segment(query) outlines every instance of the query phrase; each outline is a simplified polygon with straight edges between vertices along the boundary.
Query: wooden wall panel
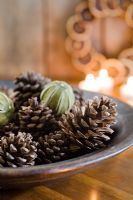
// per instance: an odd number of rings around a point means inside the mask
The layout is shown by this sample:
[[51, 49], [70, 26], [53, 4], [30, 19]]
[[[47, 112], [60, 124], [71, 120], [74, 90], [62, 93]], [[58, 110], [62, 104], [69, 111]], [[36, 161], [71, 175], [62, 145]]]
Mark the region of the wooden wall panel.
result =
[[18, 43], [18, 48], [20, 60], [19, 59], [21, 71], [22, 69], [27, 70], [27, 68], [30, 70], [36, 70], [40, 71], [42, 70], [43, 62], [43, 47], [44, 49], [43, 39], [45, 36], [43, 30], [43, 23], [46, 23], [45, 19], [42, 19], [42, 5], [40, 0], [39, 1], [33, 0], [18, 0], [18, 8], [19, 12], [18, 14], [19, 18], [18, 35], [19, 36], [20, 36]]
[[[66, 36], [66, 22], [69, 17], [74, 14], [74, 10], [77, 3], [82, 0], [11, 0], [0, 0], [0, 79], [13, 78], [21, 72], [34, 70], [40, 72], [49, 76], [55, 79], [74, 80], [78, 80], [85, 75], [78, 71], [71, 64], [70, 56], [66, 52], [64, 43]], [[132, 35], [132, 31], [128, 28], [123, 19], [115, 18], [114, 19], [106, 18], [107, 19], [94, 20], [91, 37], [92, 42], [94, 47], [107, 55], [112, 57], [117, 55], [121, 50], [130, 46], [131, 42]]]
[[32, 70], [41, 72], [49, 76], [54, 78], [65, 79], [76, 79], [79, 77], [79, 73], [71, 66], [70, 58], [66, 52], [64, 46], [64, 42], [66, 35], [65, 25], [68, 18], [73, 13], [75, 5], [81, 0], [70, 1], [72, 0], [12, 0], [0, 0], [0, 78], [13, 78], [19, 73], [24, 71], [28, 71]]
[[[11, 1], [4, 1], [0, 0], [0, 76], [5, 75], [8, 73], [10, 73], [11, 67], [13, 64], [15, 57], [14, 58], [14, 53], [15, 53], [13, 48], [15, 48], [15, 30], [14, 26], [15, 26], [14, 14], [14, 10], [16, 5], [16, 1], [14, 0], [14, 1], [12, 4]], [[8, 67], [8, 71], [7, 69]]]
[[43, 25], [46, 19], [42, 17], [43, 9], [41, 0], [12, 0], [0, 0], [0, 57], [0, 78], [9, 78], [15, 76], [19, 73], [25, 71], [35, 70], [41, 72], [46, 72], [45, 64], [44, 49], [44, 43], [45, 33], [43, 30]]

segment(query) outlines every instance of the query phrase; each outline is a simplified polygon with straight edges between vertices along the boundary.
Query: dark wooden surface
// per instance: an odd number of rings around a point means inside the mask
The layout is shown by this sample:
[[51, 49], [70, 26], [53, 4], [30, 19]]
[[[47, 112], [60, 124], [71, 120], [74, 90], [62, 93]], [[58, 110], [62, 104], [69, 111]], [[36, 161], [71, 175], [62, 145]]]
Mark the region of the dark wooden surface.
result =
[[49, 187], [41, 186], [21, 191], [17, 190], [12, 191], [0, 191], [0, 200], [68, 200], [72, 199], [77, 200], [133, 200], [133, 172], [132, 168], [133, 164], [133, 148], [116, 157], [103, 162], [85, 172], [72, 177], [63, 182], [57, 184]]

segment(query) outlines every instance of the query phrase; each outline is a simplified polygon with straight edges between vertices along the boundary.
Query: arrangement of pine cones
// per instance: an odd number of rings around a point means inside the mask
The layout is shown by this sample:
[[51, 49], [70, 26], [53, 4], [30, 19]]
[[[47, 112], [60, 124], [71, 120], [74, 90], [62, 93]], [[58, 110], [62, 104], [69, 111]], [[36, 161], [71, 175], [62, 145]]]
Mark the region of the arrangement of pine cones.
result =
[[[0, 124], [0, 163], [0, 167], [24, 167], [50, 163], [65, 160], [86, 153], [91, 152], [100, 148], [106, 147], [114, 135], [112, 125], [116, 123], [116, 116], [117, 114], [116, 105], [113, 100], [104, 96], [100, 98], [95, 97], [86, 101], [83, 96], [83, 92], [76, 88], [68, 86], [62, 82], [56, 81], [57, 93], [58, 98], [53, 100], [54, 103], [58, 104], [57, 108], [60, 110], [61, 98], [64, 98], [65, 104], [68, 103], [64, 95], [69, 95], [68, 101], [70, 101], [70, 97], [69, 93], [67, 94], [67, 89], [73, 91], [75, 101], [71, 108], [68, 106], [68, 110], [62, 114], [58, 114], [50, 107], [52, 100], [52, 95], [55, 98], [55, 90], [51, 80], [35, 73], [25, 73], [16, 78], [13, 98], [14, 109], [13, 116], [5, 124]], [[41, 101], [41, 93], [45, 88], [45, 95], [42, 95], [45, 100]], [[51, 95], [47, 92], [48, 84], [52, 89]], [[51, 103], [46, 105], [46, 100]], [[2, 96], [2, 98], [7, 98], [9, 97]], [[4, 93], [9, 94], [5, 91], [3, 90]], [[1, 114], [0, 116], [0, 123], [1, 123]], [[59, 96], [59, 91], [62, 96]], [[5, 100], [9, 103], [11, 102], [9, 101]]]

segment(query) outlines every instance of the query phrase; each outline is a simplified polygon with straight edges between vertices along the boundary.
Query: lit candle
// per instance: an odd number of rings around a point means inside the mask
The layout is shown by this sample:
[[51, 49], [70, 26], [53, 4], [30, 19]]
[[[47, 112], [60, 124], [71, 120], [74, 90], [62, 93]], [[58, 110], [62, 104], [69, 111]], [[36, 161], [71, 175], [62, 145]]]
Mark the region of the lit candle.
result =
[[88, 74], [85, 79], [85, 80], [80, 82], [79, 84], [79, 88], [90, 91], [99, 91], [107, 94], [111, 94], [110, 93], [113, 87], [113, 79], [109, 77], [108, 73], [106, 69], [102, 69], [101, 71], [100, 69], [99, 75], [96, 79], [93, 74]]
[[120, 90], [121, 92], [121, 94], [122, 96], [127, 98], [128, 99], [133, 101], [133, 76], [130, 76], [128, 79], [126, 84], [122, 86]]
[[90, 91], [98, 91], [98, 88], [96, 80], [93, 74], [88, 74], [85, 79], [86, 80], [81, 81], [79, 84], [79, 88], [82, 89]]
[[103, 92], [107, 94], [111, 94], [110, 93], [112, 90], [113, 86], [113, 82], [112, 78], [109, 77], [108, 72], [106, 69], [101, 69], [99, 73], [99, 75], [97, 79], [96, 80], [98, 86], [98, 90], [101, 92]]

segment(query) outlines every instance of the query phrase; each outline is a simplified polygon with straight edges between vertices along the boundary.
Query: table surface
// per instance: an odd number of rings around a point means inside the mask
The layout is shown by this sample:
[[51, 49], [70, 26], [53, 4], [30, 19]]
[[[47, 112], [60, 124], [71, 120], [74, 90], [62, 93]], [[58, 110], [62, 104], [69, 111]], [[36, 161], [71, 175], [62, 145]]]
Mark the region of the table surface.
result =
[[[25, 190], [20, 190], [0, 191], [0, 200], [68, 200], [72, 199], [77, 200], [133, 200], [133, 148], [130, 149], [113, 158], [102, 162], [96, 165], [84, 172], [74, 176], [64, 181], [48, 187], [42, 186], [37, 187]], [[113, 95], [119, 97], [118, 92]]]
[[0, 191], [0, 200], [68, 200], [72, 199], [77, 200], [133, 200], [133, 148], [115, 157], [108, 160], [102, 162], [92, 168], [89, 169], [83, 173], [76, 175], [70, 178], [65, 181], [49, 187], [41, 186], [21, 191], [16, 190], [12, 191]]

